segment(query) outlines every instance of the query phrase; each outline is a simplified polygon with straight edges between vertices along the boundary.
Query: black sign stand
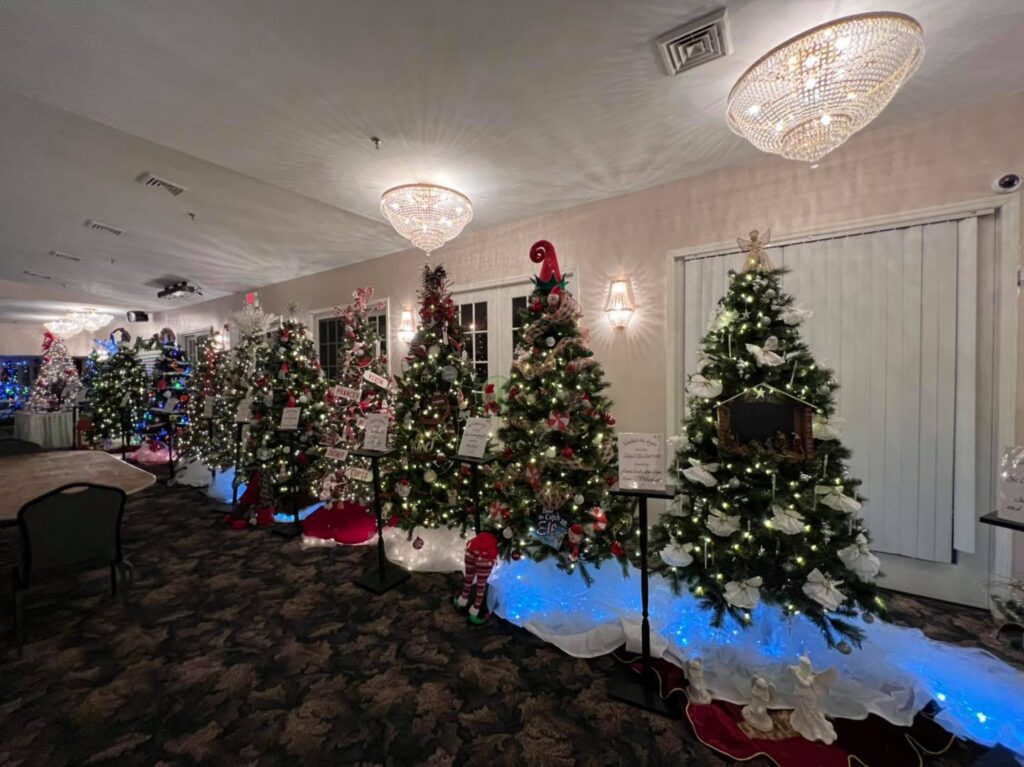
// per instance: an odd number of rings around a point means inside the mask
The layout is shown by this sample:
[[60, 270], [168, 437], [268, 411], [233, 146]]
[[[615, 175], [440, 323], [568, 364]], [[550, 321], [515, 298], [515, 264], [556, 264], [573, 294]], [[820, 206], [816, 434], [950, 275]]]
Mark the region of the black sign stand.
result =
[[[290, 508], [293, 518], [292, 524], [286, 526], [282, 524], [272, 526], [271, 533], [289, 539], [293, 539], [302, 535], [301, 521], [299, 517], [300, 507], [299, 509], [300, 492], [295, 487], [287, 496], [287, 503]], [[291, 476], [291, 482], [295, 482], [297, 470], [296, 449], [296, 441], [297, 429], [278, 429], [279, 433], [285, 431], [290, 432], [289, 443], [289, 465]]]
[[235, 446], [234, 463], [235, 475], [233, 479], [232, 496], [232, 506], [236, 506], [239, 482], [239, 473], [244, 473], [244, 468], [240, 466], [241, 460], [242, 438], [244, 427], [249, 421], [235, 421]]
[[641, 672], [638, 676], [627, 666], [620, 667], [618, 676], [609, 682], [609, 697], [665, 716], [672, 716], [660, 695], [659, 682], [652, 668], [651, 661], [649, 611], [648, 532], [647, 499], [652, 498], [671, 500], [676, 493], [671, 489], [633, 489], [616, 486], [609, 492], [613, 495], [637, 498], [639, 506], [640, 560], [642, 616], [641, 637], [642, 645], [641, 660]]
[[[202, 416], [202, 420], [207, 421], [207, 431], [208, 447], [212, 444], [214, 432], [214, 416]], [[216, 471], [214, 466], [209, 468], [211, 476], [211, 486], [216, 479]]]
[[71, 442], [68, 450], [72, 450], [76, 449], [78, 429], [78, 423], [79, 403], [73, 403], [71, 408], [72, 420]]
[[128, 412], [126, 408], [121, 408], [120, 411], [121, 438], [122, 446], [121, 444], [122, 461], [127, 460], [127, 452], [129, 436], [130, 432], [128, 430]]
[[175, 476], [174, 440], [176, 429], [176, 415], [170, 414], [168, 421], [168, 447], [169, 469], [169, 482], [173, 480]]
[[496, 453], [486, 454], [481, 458], [459, 455], [455, 455], [455, 460], [463, 464], [471, 467], [471, 483], [472, 497], [470, 505], [474, 518], [474, 528], [477, 535], [481, 534], [481, 516], [479, 500], [480, 496], [479, 489], [479, 467], [491, 463], [499, 457]]
[[382, 594], [410, 578], [410, 572], [392, 563], [387, 559], [384, 545], [379, 460], [395, 453], [394, 447], [383, 451], [360, 449], [352, 453], [357, 456], [369, 458], [372, 467], [374, 499], [374, 508], [378, 538], [377, 547], [377, 568], [369, 571], [355, 581], [356, 585], [366, 589], [377, 595]]

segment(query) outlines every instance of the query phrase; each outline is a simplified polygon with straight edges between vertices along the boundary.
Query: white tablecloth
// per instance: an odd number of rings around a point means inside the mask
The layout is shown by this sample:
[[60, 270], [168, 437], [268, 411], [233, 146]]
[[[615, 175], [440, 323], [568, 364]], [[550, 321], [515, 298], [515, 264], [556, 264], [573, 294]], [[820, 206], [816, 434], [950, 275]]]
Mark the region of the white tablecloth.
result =
[[14, 438], [35, 443], [45, 448], [67, 448], [72, 445], [73, 433], [72, 413], [68, 411], [44, 412], [30, 412], [20, 411], [15, 414]]

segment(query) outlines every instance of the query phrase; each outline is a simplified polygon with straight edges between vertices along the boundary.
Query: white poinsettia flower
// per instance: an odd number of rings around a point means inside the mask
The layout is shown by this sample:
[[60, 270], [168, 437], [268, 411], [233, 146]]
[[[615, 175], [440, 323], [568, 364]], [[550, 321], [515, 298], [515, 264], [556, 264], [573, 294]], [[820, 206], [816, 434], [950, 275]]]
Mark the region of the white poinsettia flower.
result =
[[777, 337], [771, 335], [765, 341], [761, 347], [754, 344], [746, 344], [746, 349], [754, 358], [758, 366], [765, 366], [770, 367], [784, 364], [785, 360], [783, 356], [779, 355], [777, 351], [779, 344]]
[[710, 325], [710, 329], [715, 330], [721, 330], [731, 325], [737, 320], [739, 315], [735, 310], [729, 309], [725, 309], [713, 315]]
[[660, 553], [661, 560], [670, 566], [677, 567], [686, 567], [692, 563], [693, 559], [692, 552], [695, 546], [691, 543], [683, 544], [671, 544], [665, 547]]
[[724, 599], [734, 607], [749, 610], [755, 609], [760, 600], [759, 590], [762, 583], [762, 578], [759, 576], [741, 581], [730, 581], [725, 584]]
[[689, 481], [711, 487], [715, 486], [718, 482], [713, 473], [720, 469], [720, 464], [716, 463], [711, 463], [703, 464], [695, 458], [689, 458], [691, 466], [682, 471], [683, 476]]
[[817, 485], [815, 488], [815, 493], [818, 497], [819, 502], [828, 507], [850, 514], [854, 513], [861, 508], [861, 503], [854, 498], [845, 495], [844, 488], [840, 485]]
[[827, 610], [835, 610], [846, 600], [846, 596], [836, 588], [844, 582], [840, 580], [833, 580], [815, 568], [808, 575], [802, 590], [807, 596], [819, 604]]
[[740, 529], [740, 517], [737, 515], [728, 515], [718, 509], [713, 509], [706, 520], [706, 527], [715, 535], [721, 537], [728, 537]]
[[771, 520], [773, 528], [786, 535], [793, 535], [803, 532], [805, 524], [805, 519], [799, 512], [794, 509], [789, 509], [777, 503], [771, 506], [773, 513]]
[[721, 380], [711, 380], [700, 374], [695, 374], [690, 379], [688, 388], [690, 393], [695, 396], [711, 399], [718, 397], [723, 392], [723, 384]]
[[786, 324], [792, 326], [798, 325], [813, 317], [813, 311], [808, 309], [793, 305], [783, 311], [780, 315], [780, 319]]
[[812, 421], [812, 430], [813, 438], [823, 441], [840, 440], [842, 432], [841, 430], [847, 419], [836, 416], [829, 418], [822, 414], [814, 414]]
[[848, 569], [863, 580], [872, 580], [877, 576], [881, 568], [880, 561], [870, 550], [866, 537], [862, 534], [858, 534], [854, 543], [838, 551], [838, 557]]

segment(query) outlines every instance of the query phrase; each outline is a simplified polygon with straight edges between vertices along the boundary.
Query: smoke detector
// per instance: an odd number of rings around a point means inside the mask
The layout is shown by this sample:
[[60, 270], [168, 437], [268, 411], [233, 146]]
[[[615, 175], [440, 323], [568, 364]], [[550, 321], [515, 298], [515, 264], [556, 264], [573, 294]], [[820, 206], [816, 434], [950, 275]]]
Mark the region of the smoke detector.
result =
[[193, 295], [202, 295], [201, 289], [195, 286], [191, 286], [185, 281], [180, 281], [175, 283], [169, 284], [157, 293], [157, 297], [163, 299], [171, 299], [182, 298]]
[[108, 233], [116, 236], [120, 236], [126, 231], [113, 225], [90, 219], [85, 222], [85, 226], [94, 230]]
[[677, 75], [714, 60], [732, 54], [732, 49], [728, 19], [726, 9], [723, 8], [697, 20], [682, 25], [658, 37], [656, 42], [668, 75]]
[[145, 171], [137, 180], [141, 184], [150, 188], [161, 189], [176, 197], [187, 191], [187, 188], [169, 180], [157, 177]]

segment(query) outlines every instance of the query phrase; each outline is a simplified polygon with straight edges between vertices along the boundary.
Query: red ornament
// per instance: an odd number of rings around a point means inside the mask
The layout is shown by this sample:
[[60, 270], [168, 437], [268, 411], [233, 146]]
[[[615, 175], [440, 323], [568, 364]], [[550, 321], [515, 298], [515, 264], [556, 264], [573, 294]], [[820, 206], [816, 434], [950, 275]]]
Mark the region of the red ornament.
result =
[[611, 554], [616, 557], [620, 557], [624, 556], [624, 550], [620, 542], [616, 540], [612, 542], [610, 549]]
[[563, 448], [562, 453], [563, 457], [567, 459], [572, 459], [574, 456], [574, 452], [573, 448], [567, 446]]
[[612, 414], [607, 414], [606, 419], [607, 424], [610, 426], [614, 426], [616, 422], [615, 418], [610, 415]]
[[532, 302], [530, 306], [531, 310], [535, 313], [539, 313], [542, 309], [542, 303], [539, 298], [535, 298]]
[[522, 557], [522, 553], [520, 550], [516, 550], [512, 552], [511, 557], [513, 561], [519, 561]]

